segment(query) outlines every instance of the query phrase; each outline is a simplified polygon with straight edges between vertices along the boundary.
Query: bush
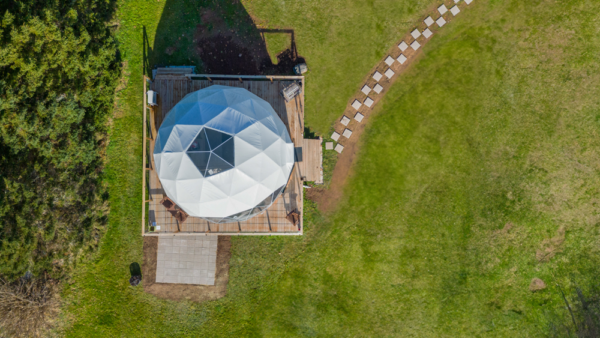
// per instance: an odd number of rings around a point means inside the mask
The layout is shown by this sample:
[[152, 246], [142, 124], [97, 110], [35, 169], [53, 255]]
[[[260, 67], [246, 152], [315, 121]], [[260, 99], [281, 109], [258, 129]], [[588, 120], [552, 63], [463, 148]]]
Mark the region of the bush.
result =
[[9, 283], [0, 279], [0, 336], [17, 337], [35, 337], [40, 336], [49, 325], [48, 318], [51, 318], [57, 312], [58, 304], [54, 290], [56, 285], [53, 280], [40, 279], [22, 278], [15, 282]]
[[107, 122], [114, 103], [114, 91], [120, 72], [116, 41], [106, 23], [114, 13], [115, 3], [111, 1], [91, 0], [57, 1], [33, 0], [5, 1], [0, 2], [0, 268], [0, 274], [11, 282], [29, 270], [36, 276], [47, 270], [55, 279], [65, 272], [80, 252], [95, 246], [106, 224], [107, 200], [106, 190], [102, 183], [103, 157], [107, 139]]
[[566, 337], [589, 338], [595, 338], [600, 337], [600, 288], [597, 284], [590, 287], [585, 294], [580, 287], [575, 287], [575, 291], [568, 298], [565, 294], [561, 287], [557, 285], [558, 290], [565, 303], [565, 308], [562, 314], [554, 314], [550, 322], [550, 332], [552, 337]]

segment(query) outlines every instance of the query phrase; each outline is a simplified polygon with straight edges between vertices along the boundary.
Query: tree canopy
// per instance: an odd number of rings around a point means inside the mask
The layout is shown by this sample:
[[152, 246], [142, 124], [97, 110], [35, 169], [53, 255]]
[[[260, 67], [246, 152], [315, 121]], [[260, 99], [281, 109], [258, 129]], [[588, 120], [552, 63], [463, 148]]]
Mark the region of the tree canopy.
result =
[[114, 13], [115, 1], [91, 0], [60, 1], [56, 0], [8, 0], [0, 4], [0, 274], [11, 279], [30, 271], [35, 274], [45, 271], [56, 274], [62, 273], [80, 252], [94, 246], [106, 225], [107, 194], [102, 182], [104, 151], [107, 141], [107, 123], [114, 104], [115, 87], [120, 75], [120, 65], [116, 41], [107, 23]]

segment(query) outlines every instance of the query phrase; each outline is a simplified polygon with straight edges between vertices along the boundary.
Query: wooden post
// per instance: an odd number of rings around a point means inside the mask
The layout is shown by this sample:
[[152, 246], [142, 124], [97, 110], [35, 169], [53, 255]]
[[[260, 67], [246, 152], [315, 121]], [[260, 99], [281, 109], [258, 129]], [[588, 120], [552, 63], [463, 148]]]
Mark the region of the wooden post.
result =
[[272, 228], [270, 220], [270, 218], [269, 213], [267, 208], [266, 213], [267, 219], [269, 227], [269, 232], [272, 232]]
[[152, 133], [151, 138], [152, 140], [156, 140], [157, 134], [156, 125], [155, 120], [156, 122], [155, 116], [155, 112], [153, 107], [150, 107], [150, 119], [151, 135]]

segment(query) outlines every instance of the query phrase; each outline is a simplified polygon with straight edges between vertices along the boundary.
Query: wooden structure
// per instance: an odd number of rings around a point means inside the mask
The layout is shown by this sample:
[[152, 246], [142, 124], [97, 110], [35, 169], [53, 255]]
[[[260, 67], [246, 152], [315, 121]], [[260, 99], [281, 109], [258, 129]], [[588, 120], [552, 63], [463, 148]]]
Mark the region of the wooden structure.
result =
[[311, 181], [317, 184], [323, 184], [322, 151], [322, 139], [320, 136], [319, 139], [304, 139], [302, 147], [302, 161], [298, 162], [299, 166], [300, 174], [304, 181]]
[[[159, 69], [153, 81], [144, 76], [144, 127], [143, 150], [144, 156], [143, 183], [142, 236], [175, 235], [301, 235], [303, 231], [302, 215], [303, 211], [303, 181], [313, 181], [321, 184], [323, 179], [322, 166], [322, 139], [312, 140], [305, 140], [303, 136], [304, 128], [304, 76], [243, 76], [182, 74]], [[245, 88], [270, 103], [286, 126], [296, 149], [302, 148], [302, 158], [297, 159], [285, 190], [271, 206], [261, 214], [242, 222], [216, 224], [197, 217], [188, 217], [184, 222], [180, 222], [160, 203], [166, 195], [163, 190], [157, 174], [154, 170], [153, 156], [154, 144], [158, 129], [169, 111], [187, 94], [212, 85], [222, 85]], [[287, 103], [281, 94], [282, 89], [293, 83], [298, 83], [302, 88], [302, 93]], [[145, 93], [149, 88], [158, 93], [157, 106], [148, 107]]]

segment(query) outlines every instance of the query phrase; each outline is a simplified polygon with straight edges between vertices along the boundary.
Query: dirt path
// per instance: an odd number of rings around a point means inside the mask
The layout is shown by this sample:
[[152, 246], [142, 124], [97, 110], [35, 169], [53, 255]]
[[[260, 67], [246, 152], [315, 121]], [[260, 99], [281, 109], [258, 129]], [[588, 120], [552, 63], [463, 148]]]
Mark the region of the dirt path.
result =
[[[418, 29], [421, 33], [427, 28], [434, 34], [428, 38], [422, 35], [415, 39], [408, 33], [391, 48], [380, 63], [375, 66], [364, 79], [354, 96], [349, 99], [343, 115], [351, 119], [350, 123], [346, 127], [340, 122], [341, 118], [336, 122], [334, 127], [335, 131], [341, 135], [346, 128], [352, 130], [351, 138], [340, 136], [338, 143], [344, 146], [342, 153], [338, 155], [338, 160], [333, 172], [331, 181], [328, 189], [320, 188], [313, 188], [307, 191], [307, 197], [316, 202], [322, 213], [332, 213], [344, 196], [345, 185], [352, 172], [352, 167], [360, 146], [360, 138], [370, 116], [380, 111], [376, 108], [394, 82], [399, 78], [401, 73], [413, 64], [422, 56], [423, 46], [436, 35], [438, 31], [453, 20], [454, 16], [449, 11], [441, 16], [438, 11], [438, 4], [429, 8], [427, 12], [418, 23], [411, 28], [409, 32]], [[377, 84], [383, 86], [383, 91], [378, 94], [372, 91], [367, 95], [360, 91], [365, 84], [372, 88]], [[446, 22], [441, 28], [435, 22], [428, 27], [424, 21], [429, 15], [435, 21], [442, 16]], [[395, 74], [389, 79], [384, 75], [378, 82], [372, 77], [375, 72], [384, 73], [390, 68]], [[374, 102], [370, 108], [363, 104], [358, 110], [352, 108], [352, 103], [356, 100], [364, 104], [367, 97], [371, 98]], [[410, 45], [416, 40], [421, 46], [415, 50], [409, 46], [403, 53], [398, 46], [403, 41]], [[355, 121], [354, 116], [358, 112], [365, 116], [362, 122]], [[454, 6], [454, 0], [445, 0], [444, 4], [449, 9]], [[462, 12], [468, 5], [462, 0], [457, 6]], [[406, 57], [406, 61], [402, 64], [396, 59], [402, 54]], [[389, 55], [395, 62], [389, 66], [385, 62]]]

